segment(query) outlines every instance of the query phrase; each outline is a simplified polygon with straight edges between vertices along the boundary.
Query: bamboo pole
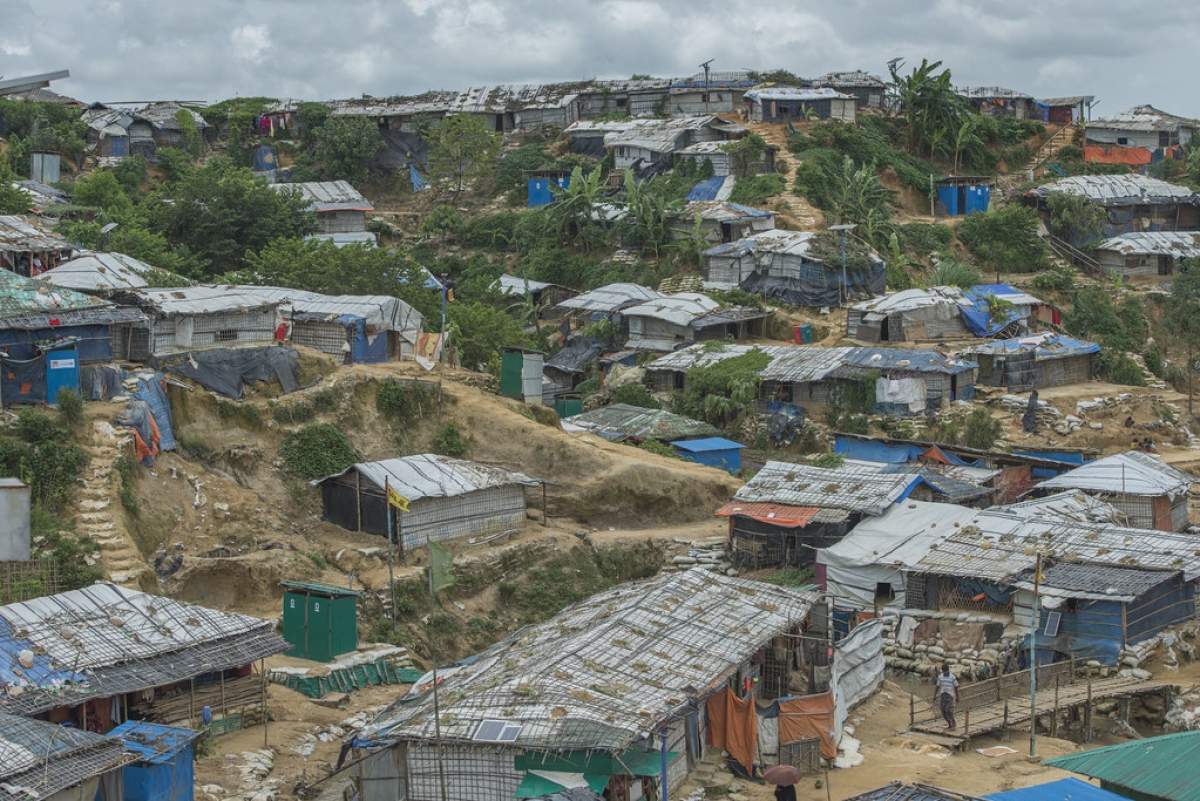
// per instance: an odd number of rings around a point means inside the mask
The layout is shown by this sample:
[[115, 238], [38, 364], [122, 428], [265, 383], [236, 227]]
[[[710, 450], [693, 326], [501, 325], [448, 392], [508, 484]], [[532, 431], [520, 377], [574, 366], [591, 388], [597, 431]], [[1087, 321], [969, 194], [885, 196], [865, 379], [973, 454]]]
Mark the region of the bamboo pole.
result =
[[265, 669], [265, 657], [260, 662], [261, 686], [261, 714], [263, 729], [263, 742], [264, 748], [268, 747], [268, 735], [267, 688], [267, 675]]

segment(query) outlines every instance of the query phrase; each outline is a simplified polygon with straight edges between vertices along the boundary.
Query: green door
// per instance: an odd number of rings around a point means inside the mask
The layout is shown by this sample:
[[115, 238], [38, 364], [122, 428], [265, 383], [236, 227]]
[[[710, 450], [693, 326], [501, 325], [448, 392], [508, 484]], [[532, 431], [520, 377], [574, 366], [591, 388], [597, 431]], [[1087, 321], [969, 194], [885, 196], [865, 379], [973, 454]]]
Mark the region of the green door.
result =
[[356, 622], [356, 596], [340, 596], [332, 599], [334, 614], [332, 625], [332, 657], [357, 650], [358, 642]]
[[309, 595], [307, 599], [307, 629], [306, 633], [307, 645], [307, 658], [315, 661], [328, 662], [332, 657], [332, 605], [330, 597], [318, 595]]
[[305, 630], [306, 604], [307, 596], [303, 594], [289, 591], [285, 591], [284, 595], [283, 628], [283, 635], [286, 641], [293, 646], [286, 655], [301, 658], [306, 658], [307, 654]]
[[524, 397], [522, 369], [523, 371], [524, 354], [520, 351], [506, 351], [501, 354], [501, 369], [500, 392], [502, 396], [520, 400]]

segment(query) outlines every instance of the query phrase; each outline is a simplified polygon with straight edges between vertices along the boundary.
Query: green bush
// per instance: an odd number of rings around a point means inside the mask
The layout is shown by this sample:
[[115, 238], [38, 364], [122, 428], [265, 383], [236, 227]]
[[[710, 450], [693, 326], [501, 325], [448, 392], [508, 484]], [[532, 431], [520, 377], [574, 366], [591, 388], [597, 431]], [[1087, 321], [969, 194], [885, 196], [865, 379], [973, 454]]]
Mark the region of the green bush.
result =
[[129, 458], [122, 456], [115, 461], [115, 467], [120, 480], [120, 486], [119, 495], [122, 507], [126, 509], [131, 515], [136, 516], [140, 513], [140, 504], [134, 491], [132, 470], [133, 464]]
[[653, 398], [645, 386], [638, 384], [626, 384], [614, 390], [611, 397], [610, 404], [620, 403], [650, 409], [661, 409], [659, 402]]
[[912, 222], [897, 227], [897, 231], [902, 244], [905, 249], [919, 256], [927, 256], [932, 253], [946, 249], [952, 242], [954, 233], [952, 228], [945, 225], [933, 223]]
[[809, 466], [828, 469], [836, 469], [844, 466], [845, 462], [845, 455], [838, 453], [824, 453], [806, 462]]
[[671, 445], [657, 440], [648, 439], [638, 445], [639, 449], [662, 456], [670, 458], [682, 458]]
[[299, 477], [311, 480], [341, 472], [358, 461], [358, 456], [344, 434], [338, 429], [328, 423], [317, 423], [302, 428], [286, 437], [280, 447], [280, 454], [288, 471]]
[[83, 401], [81, 395], [75, 390], [68, 387], [64, 387], [57, 392], [56, 401], [60, 423], [67, 429], [73, 431], [78, 430], [83, 421]]
[[1163, 375], [1163, 357], [1157, 341], [1151, 343], [1144, 355], [1144, 361], [1147, 369], [1155, 376], [1161, 378]]
[[738, 179], [729, 198], [730, 202], [750, 206], [756, 206], [764, 204], [770, 197], [783, 193], [787, 184], [785, 177], [777, 173], [752, 176]]
[[981, 284], [981, 276], [979, 270], [972, 265], [957, 259], [945, 258], [940, 261], [929, 274], [929, 285], [934, 286], [950, 286], [968, 289]]
[[460, 457], [465, 453], [467, 444], [456, 421], [448, 419], [434, 438], [434, 452], [451, 457]]
[[1033, 289], [1043, 291], [1066, 291], [1074, 288], [1075, 272], [1072, 268], [1061, 266], [1057, 264], [1051, 264], [1050, 268], [1040, 273], [1030, 280], [1030, 285]]
[[425, 392], [418, 387], [407, 387], [392, 381], [383, 381], [376, 388], [376, 408], [383, 415], [401, 423], [406, 423], [410, 422], [420, 415], [422, 403], [425, 399]]
[[1098, 354], [1097, 365], [1100, 376], [1110, 383], [1132, 386], [1146, 386], [1145, 376], [1141, 368], [1125, 353], [1105, 348]]
[[963, 444], [969, 447], [985, 450], [990, 450], [995, 444], [1002, 430], [1002, 422], [998, 419], [992, 418], [985, 408], [975, 408], [967, 419], [963, 437]]

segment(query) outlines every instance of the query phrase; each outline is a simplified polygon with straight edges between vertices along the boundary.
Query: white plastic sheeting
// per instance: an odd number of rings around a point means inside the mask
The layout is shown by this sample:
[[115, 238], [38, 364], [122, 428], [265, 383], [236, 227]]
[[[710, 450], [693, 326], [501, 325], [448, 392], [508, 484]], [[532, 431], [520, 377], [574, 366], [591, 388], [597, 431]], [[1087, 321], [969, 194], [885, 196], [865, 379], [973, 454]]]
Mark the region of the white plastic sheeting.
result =
[[839, 738], [850, 711], [880, 688], [883, 682], [885, 667], [883, 652], [882, 623], [881, 619], [872, 619], [856, 627], [849, 636], [836, 644], [832, 670], [832, 684], [834, 696], [834, 730]]

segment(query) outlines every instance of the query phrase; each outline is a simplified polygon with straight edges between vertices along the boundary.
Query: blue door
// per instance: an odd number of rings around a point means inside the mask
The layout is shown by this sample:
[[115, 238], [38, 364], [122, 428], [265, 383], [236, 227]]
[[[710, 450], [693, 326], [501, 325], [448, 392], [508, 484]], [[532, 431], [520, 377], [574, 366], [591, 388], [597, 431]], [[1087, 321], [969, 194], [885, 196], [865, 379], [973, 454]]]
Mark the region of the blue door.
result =
[[65, 387], [79, 392], [79, 365], [76, 347], [71, 347], [58, 350], [51, 351], [46, 354], [46, 368], [47, 402], [52, 405], [56, 403], [58, 392]]

